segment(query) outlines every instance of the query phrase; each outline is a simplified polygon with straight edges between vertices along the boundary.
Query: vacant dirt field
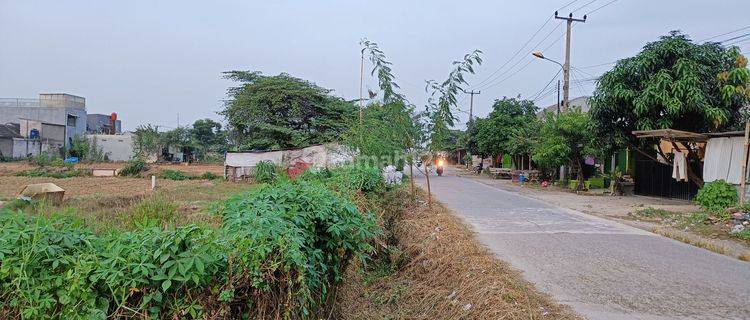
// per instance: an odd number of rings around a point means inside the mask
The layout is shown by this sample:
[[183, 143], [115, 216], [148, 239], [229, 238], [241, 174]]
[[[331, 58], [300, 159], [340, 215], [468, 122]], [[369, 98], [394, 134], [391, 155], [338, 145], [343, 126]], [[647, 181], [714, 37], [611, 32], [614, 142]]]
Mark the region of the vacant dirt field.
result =
[[[89, 196], [96, 197], [96, 196], [103, 197], [114, 196], [127, 197], [143, 195], [150, 192], [150, 180], [143, 178], [109, 177], [79, 177], [59, 179], [44, 177], [34, 177], [0, 176], [0, 199], [6, 199], [14, 198], [23, 187], [29, 184], [51, 182], [66, 190], [65, 199]], [[171, 189], [177, 186], [186, 185], [195, 185], [203, 182], [196, 180], [174, 181], [171, 180], [159, 179], [157, 183], [158, 188]]]
[[[151, 164], [150, 167], [149, 173], [157, 173], [162, 170], [177, 170], [192, 174], [199, 175], [208, 172], [218, 175], [223, 175], [224, 170], [223, 165], [219, 164]], [[34, 169], [35, 166], [25, 161], [18, 161], [16, 162], [0, 163], [0, 176], [5, 175], [11, 175], [17, 172]], [[110, 163], [86, 163], [76, 164], [74, 168], [85, 169], [99, 168], [104, 169], [121, 169], [125, 164], [124, 162]]]

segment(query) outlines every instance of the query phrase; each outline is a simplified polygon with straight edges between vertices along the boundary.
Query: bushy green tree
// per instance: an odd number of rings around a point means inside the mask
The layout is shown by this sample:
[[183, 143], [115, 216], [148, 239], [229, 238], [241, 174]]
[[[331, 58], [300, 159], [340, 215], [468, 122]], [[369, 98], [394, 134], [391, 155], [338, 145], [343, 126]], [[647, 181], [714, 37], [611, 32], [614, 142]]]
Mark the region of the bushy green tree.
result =
[[152, 154], [156, 154], [159, 152], [161, 135], [158, 130], [158, 126], [147, 124], [145, 125], [141, 125], [137, 127], [134, 133], [134, 149], [136, 156], [141, 158]]
[[239, 82], [240, 86], [229, 88], [228, 93], [229, 98], [220, 114], [226, 117], [227, 121], [234, 132], [234, 137], [243, 149], [275, 149], [298, 148], [337, 140], [342, 132], [346, 129], [347, 119], [357, 114], [354, 104], [331, 95], [331, 90], [320, 87], [313, 83], [284, 73], [276, 76], [265, 76], [257, 71], [231, 71], [223, 73], [226, 79]]
[[579, 189], [583, 182], [583, 165], [584, 157], [588, 155], [600, 155], [596, 147], [596, 136], [589, 115], [580, 111], [580, 109], [574, 109], [557, 115], [547, 112], [539, 128], [539, 138], [533, 148], [533, 161], [542, 168], [555, 168], [564, 165], [575, 165], [578, 170]]
[[476, 131], [476, 135], [477, 151], [484, 156], [493, 156], [503, 153], [514, 155], [522, 155], [530, 153], [537, 130], [536, 126], [537, 122], [536, 113], [538, 109], [531, 100], [523, 100], [505, 97], [502, 99], [496, 100], [490, 113], [487, 118], [477, 120]]
[[[637, 139], [631, 132], [636, 130], [675, 129], [693, 132], [716, 132], [734, 128], [743, 121], [740, 109], [750, 101], [750, 73], [746, 67], [747, 60], [741, 56], [736, 48], [727, 49], [719, 43], [695, 43], [682, 33], [674, 31], [668, 35], [648, 44], [636, 56], [618, 61], [614, 68], [601, 76], [591, 100], [591, 114], [598, 134], [610, 149], [629, 147], [648, 157], [659, 142], [655, 139]], [[687, 157], [694, 158], [698, 156], [695, 150], [690, 150]], [[695, 175], [691, 175], [691, 180], [701, 183]]]
[[226, 151], [227, 141], [226, 132], [222, 128], [222, 124], [210, 119], [199, 119], [194, 122], [192, 126], [191, 133], [193, 141], [200, 151], [204, 154], [212, 152], [219, 153]]

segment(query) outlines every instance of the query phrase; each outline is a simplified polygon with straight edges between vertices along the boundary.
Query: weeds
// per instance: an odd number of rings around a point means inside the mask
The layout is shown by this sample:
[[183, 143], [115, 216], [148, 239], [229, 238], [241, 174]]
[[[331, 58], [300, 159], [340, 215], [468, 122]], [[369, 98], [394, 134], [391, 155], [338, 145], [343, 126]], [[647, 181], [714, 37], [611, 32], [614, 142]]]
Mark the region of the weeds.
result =
[[125, 176], [136, 176], [145, 171], [149, 169], [148, 165], [143, 159], [137, 158], [126, 163], [123, 167], [119, 172], [120, 175]]
[[[346, 267], [353, 260], [364, 262], [373, 248], [371, 240], [380, 233], [373, 214], [361, 212], [350, 199], [332, 190], [323, 181], [296, 181], [283, 180], [227, 199], [218, 210], [223, 223], [216, 227], [191, 224], [177, 227], [184, 219], [174, 202], [160, 196], [145, 198], [128, 213], [130, 231], [113, 230], [97, 235], [73, 215], [48, 212], [48, 208], [36, 208], [34, 215], [22, 213], [20, 206], [5, 207], [0, 213], [0, 302], [0, 317], [7, 318], [251, 318], [314, 318], [326, 311]], [[352, 179], [352, 186], [368, 185]]]

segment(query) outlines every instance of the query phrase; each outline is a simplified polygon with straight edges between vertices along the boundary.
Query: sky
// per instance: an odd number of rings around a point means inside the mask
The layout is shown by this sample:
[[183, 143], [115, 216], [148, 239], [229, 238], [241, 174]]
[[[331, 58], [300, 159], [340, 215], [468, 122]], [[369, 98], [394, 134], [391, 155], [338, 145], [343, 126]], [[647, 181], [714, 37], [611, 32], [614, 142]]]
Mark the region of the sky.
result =
[[[366, 38], [377, 43], [391, 62], [400, 89], [415, 106], [423, 107], [426, 101], [425, 80], [444, 81], [451, 69], [451, 62], [478, 48], [485, 62], [468, 79], [467, 89], [482, 91], [474, 97], [474, 115], [481, 116], [488, 114], [495, 99], [520, 96], [543, 107], [557, 102], [555, 77], [560, 67], [548, 61], [535, 59], [528, 53], [542, 50], [545, 56], [560, 61], [564, 59], [564, 22], [550, 17], [559, 9], [561, 15], [587, 16], [587, 22], [574, 24], [571, 40], [571, 97], [592, 94], [597, 76], [611, 68], [614, 61], [637, 54], [645, 44], [678, 29], [698, 41], [749, 26], [750, 0], [707, 1], [703, 0], [649, 0], [427, 1], [322, 1], [156, 1], [0, 0], [0, 98], [33, 98], [43, 92], [62, 92], [86, 97], [88, 113], [117, 113], [127, 131], [149, 122], [169, 129], [208, 117], [222, 122], [221, 111], [227, 88], [234, 84], [221, 76], [225, 70], [252, 70], [274, 75], [284, 72], [313, 82], [348, 100], [359, 98], [360, 60], [360, 40]], [[459, 96], [460, 124], [467, 120], [468, 95]], [[750, 32], [749, 28], [712, 39], [717, 42]], [[365, 88], [377, 91], [376, 78], [366, 73]], [[750, 40], [737, 43], [742, 52], [750, 52]]]

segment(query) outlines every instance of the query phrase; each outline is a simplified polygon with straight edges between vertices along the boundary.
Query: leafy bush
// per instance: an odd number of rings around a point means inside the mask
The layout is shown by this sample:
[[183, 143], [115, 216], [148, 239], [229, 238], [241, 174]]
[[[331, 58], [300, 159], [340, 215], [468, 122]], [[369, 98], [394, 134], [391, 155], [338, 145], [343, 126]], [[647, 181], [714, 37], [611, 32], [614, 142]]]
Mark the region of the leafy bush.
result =
[[145, 171], [149, 169], [148, 165], [143, 159], [137, 158], [126, 163], [123, 167], [119, 172], [120, 175], [127, 176], [136, 176]]
[[34, 169], [30, 170], [22, 171], [15, 173], [16, 176], [33, 177], [47, 177], [60, 179], [64, 178], [68, 178], [81, 176], [85, 175], [83, 171], [77, 169], [67, 170], [51, 170], [44, 167]]
[[222, 178], [222, 177], [211, 172], [205, 171], [200, 177], [200, 179], [211, 180]]
[[54, 156], [45, 151], [40, 153], [37, 155], [29, 158], [29, 162], [34, 165], [38, 167], [64, 167], [68, 165], [64, 163], [62, 158]]
[[167, 169], [165, 170], [164, 170], [160, 173], [160, 177], [164, 179], [175, 180], [180, 181], [185, 180], [189, 180], [193, 178], [182, 171], [176, 170], [171, 170]]
[[[232, 245], [240, 252], [249, 253], [238, 257], [237, 263], [247, 270], [244, 275], [245, 279], [238, 278], [234, 281], [249, 281], [258, 285], [242, 295], [259, 296], [283, 309], [306, 313], [326, 300], [333, 285], [342, 279], [344, 269], [350, 258], [365, 259], [365, 253], [373, 250], [368, 240], [376, 235], [378, 230], [373, 215], [360, 213], [355, 205], [347, 199], [336, 196], [333, 192], [320, 183], [300, 181], [294, 182], [286, 181], [281, 183], [266, 185], [248, 194], [236, 196], [227, 201], [221, 214], [224, 221], [223, 228], [233, 235]], [[282, 292], [264, 292], [256, 288], [282, 288]], [[242, 293], [235, 291], [235, 295]]]
[[272, 162], [268, 161], [261, 161], [256, 164], [254, 175], [254, 180], [259, 183], [269, 183], [275, 181], [277, 177], [277, 167]]
[[716, 181], [705, 183], [703, 187], [699, 190], [695, 199], [696, 203], [703, 209], [712, 212], [720, 212], [729, 207], [736, 204], [738, 200], [738, 193], [734, 186], [722, 180], [716, 180]]
[[344, 269], [351, 259], [364, 259], [373, 248], [368, 242], [379, 233], [373, 214], [360, 212], [350, 200], [333, 192], [321, 182], [283, 180], [228, 199], [220, 212], [223, 223], [219, 229], [192, 225], [164, 230], [163, 225], [177, 218], [174, 204], [161, 198], [147, 199], [132, 211], [134, 226], [142, 230], [95, 235], [76, 221], [51, 214], [34, 216], [4, 209], [0, 210], [0, 302], [0, 315], [9, 318], [183, 318], [259, 318], [278, 313], [287, 318], [313, 318], [329, 300], [334, 287], [342, 278]]

